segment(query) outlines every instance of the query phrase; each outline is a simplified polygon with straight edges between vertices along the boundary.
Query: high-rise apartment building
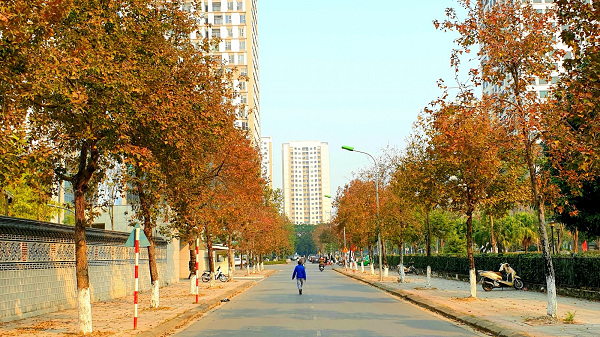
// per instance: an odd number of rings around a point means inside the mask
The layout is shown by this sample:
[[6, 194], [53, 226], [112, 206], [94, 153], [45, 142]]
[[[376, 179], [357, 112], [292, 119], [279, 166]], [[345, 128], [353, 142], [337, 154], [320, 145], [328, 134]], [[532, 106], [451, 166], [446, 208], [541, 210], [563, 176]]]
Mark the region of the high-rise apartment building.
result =
[[[559, 79], [560, 73], [564, 71], [561, 61], [555, 64], [556, 68], [551, 74], [551, 80], [545, 79], [535, 78], [527, 90], [534, 91], [541, 98], [547, 98], [552, 85], [557, 83]], [[553, 0], [523, 0], [523, 3], [530, 2], [534, 10], [540, 13], [545, 13], [554, 6]], [[565, 58], [571, 58], [572, 54], [568, 47], [561, 42], [560, 35], [560, 29], [557, 24], [557, 31], [555, 32], [554, 41], [555, 41], [554, 48], [566, 51], [565, 52]], [[485, 82], [482, 84], [483, 94], [491, 94], [499, 92], [505, 89], [503, 85], [495, 85], [491, 83]], [[484, 0], [483, 4], [487, 10], [488, 9], [500, 2], [505, 0]], [[510, 81], [508, 79], [504, 81]]]
[[296, 141], [282, 144], [284, 211], [294, 224], [316, 224], [330, 221], [331, 215], [331, 199], [324, 196], [330, 194], [329, 166], [329, 154], [328, 143], [317, 141]]
[[269, 186], [273, 189], [273, 176], [272, 145], [273, 145], [271, 136], [261, 137], [261, 148], [260, 146], [261, 154], [261, 166], [263, 173], [263, 177], [269, 181]]
[[260, 117], [260, 101], [259, 78], [258, 45], [257, 0], [204, 0], [196, 2], [196, 11], [203, 11], [204, 26], [200, 27], [199, 32], [192, 35], [192, 40], [211, 39], [218, 38], [222, 40], [212, 51], [214, 55], [220, 55], [227, 69], [235, 70], [235, 79], [234, 84], [239, 92], [239, 97], [233, 102], [245, 107], [239, 111], [240, 119], [235, 123], [239, 127], [248, 131], [251, 140], [257, 147], [261, 142]]

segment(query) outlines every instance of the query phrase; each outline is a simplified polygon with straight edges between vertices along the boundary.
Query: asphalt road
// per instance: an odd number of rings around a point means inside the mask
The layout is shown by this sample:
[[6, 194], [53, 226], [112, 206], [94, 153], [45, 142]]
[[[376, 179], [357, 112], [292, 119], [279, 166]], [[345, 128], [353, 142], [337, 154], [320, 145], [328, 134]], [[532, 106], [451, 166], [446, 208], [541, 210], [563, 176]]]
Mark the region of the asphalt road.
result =
[[291, 280], [294, 263], [283, 266], [272, 266], [279, 271], [229, 302], [212, 311], [176, 335], [180, 337], [203, 336], [373, 336], [485, 336], [462, 325], [457, 324], [414, 305], [407, 303], [381, 291], [343, 276], [333, 271], [329, 267], [323, 272], [319, 272], [317, 264], [307, 264], [307, 281], [304, 285], [303, 295], [298, 294], [296, 282]]

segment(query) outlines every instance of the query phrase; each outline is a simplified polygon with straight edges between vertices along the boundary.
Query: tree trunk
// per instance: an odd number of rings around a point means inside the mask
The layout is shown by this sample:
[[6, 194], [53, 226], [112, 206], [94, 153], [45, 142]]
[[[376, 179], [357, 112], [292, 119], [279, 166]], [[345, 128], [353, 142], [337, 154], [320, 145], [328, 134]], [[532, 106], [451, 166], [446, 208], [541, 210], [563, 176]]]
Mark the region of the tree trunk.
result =
[[248, 265], [250, 265], [249, 261], [250, 263], [250, 251], [247, 251], [246, 263], [247, 275], [250, 275], [250, 266]]
[[466, 213], [467, 217], [467, 250], [469, 262], [469, 269], [470, 291], [470, 297], [476, 298], [476, 281], [475, 266], [473, 252], [472, 224], [472, 217], [473, 209], [469, 208]]
[[75, 183], [77, 186], [74, 191], [75, 197], [75, 244], [76, 269], [76, 273], [78, 296], [78, 333], [85, 334], [92, 332], [91, 296], [89, 286], [89, 278], [87, 256], [86, 227], [85, 211], [86, 207], [86, 203], [84, 193], [87, 183]]
[[206, 236], [209, 265], [210, 275], [210, 288], [214, 288], [215, 286], [215, 281], [214, 277], [215, 273], [215, 268], [213, 254], [214, 254], [213, 250], [211, 237], [208, 233], [208, 230]]
[[190, 239], [189, 243], [188, 241], [190, 259], [189, 260], [188, 266], [189, 272], [190, 273], [188, 277], [190, 280], [190, 289], [193, 289], [192, 294], [195, 294], [196, 290], [196, 256], [194, 248], [193, 250], [194, 240]]
[[387, 254], [385, 242], [383, 238], [381, 240], [381, 247], [382, 261], [383, 267], [384, 269], [387, 265], [388, 266], [387, 258]]
[[[145, 192], [141, 183], [137, 182], [137, 190], [141, 209], [144, 223], [143, 231], [150, 243], [148, 247], [149, 267], [152, 289], [151, 299], [150, 304], [151, 308], [159, 308], [159, 277], [156, 262], [156, 254], [155, 243], [152, 235], [152, 231], [154, 227], [151, 217], [150, 208]], [[137, 178], [139, 179], [141, 175], [136, 171]]]
[[401, 241], [398, 246], [399, 252], [399, 263], [403, 265], [404, 265], [404, 249], [403, 242]]
[[578, 231], [576, 228], [573, 234], [574, 248], [574, 253], [578, 253], [578, 241], [579, 243]]
[[151, 301], [150, 306], [153, 308], [159, 308], [159, 279], [158, 270], [156, 262], [156, 251], [154, 239], [152, 235], [152, 225], [148, 223], [150, 222], [146, 217], [144, 227], [144, 233], [149, 241], [151, 245], [147, 247], [148, 249], [149, 265], [151, 282], [152, 288]]
[[100, 156], [95, 144], [84, 141], [81, 147], [79, 155], [79, 165], [77, 174], [71, 178], [71, 182], [73, 187], [75, 200], [75, 247], [76, 273], [78, 296], [78, 323], [77, 332], [81, 334], [91, 333], [93, 329], [92, 325], [91, 296], [89, 286], [89, 276], [87, 258], [86, 225], [85, 211], [86, 207], [85, 193], [88, 191], [88, 184], [97, 168], [97, 166]]
[[229, 282], [233, 281], [233, 273], [235, 266], [235, 261], [232, 246], [232, 238], [230, 234], [228, 237], [228, 260], [229, 264], [228, 273], [228, 280]]
[[547, 288], [548, 305], [547, 308], [547, 315], [554, 318], [557, 318], [557, 305], [555, 279], [555, 275], [552, 258], [550, 252], [544, 210], [544, 200], [539, 190], [536, 168], [534, 164], [534, 160], [532, 144], [528, 139], [528, 133], [523, 131], [526, 142], [525, 151], [526, 149], [526, 157], [530, 178], [534, 206], [537, 212], [539, 235], [541, 242], [542, 253], [545, 264], [545, 272]]
[[496, 253], [498, 252], [497, 247], [496, 239], [494, 235], [494, 220], [492, 215], [490, 215], [490, 234], [491, 240], [490, 238], [492, 249], [492, 253]]
[[427, 228], [426, 241], [426, 256], [428, 256], [429, 257], [431, 253], [431, 230], [429, 216], [429, 210], [427, 210], [426, 213], [426, 224]]

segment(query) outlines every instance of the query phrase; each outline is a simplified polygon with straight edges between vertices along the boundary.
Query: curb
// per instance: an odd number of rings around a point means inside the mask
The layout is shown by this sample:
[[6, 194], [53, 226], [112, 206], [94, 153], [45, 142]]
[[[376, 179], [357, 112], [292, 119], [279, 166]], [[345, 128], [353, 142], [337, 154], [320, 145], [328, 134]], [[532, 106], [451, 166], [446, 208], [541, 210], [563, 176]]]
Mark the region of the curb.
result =
[[447, 307], [440, 305], [434, 301], [425, 298], [417, 295], [409, 294], [399, 289], [394, 288], [384, 283], [369, 281], [352, 274], [347, 274], [337, 268], [333, 268], [336, 272], [372, 286], [417, 305], [437, 313], [443, 316], [457, 321], [498, 337], [528, 337], [528, 334], [510, 329], [487, 320], [468, 315]]
[[[172, 331], [184, 327], [191, 321], [200, 317], [209, 311], [221, 305], [221, 299], [217, 299], [209, 302], [200, 304], [196, 307], [178, 315], [175, 317], [151, 329], [135, 334], [136, 337], [151, 337], [168, 336]], [[231, 299], [236, 296], [257, 284], [257, 281], [248, 280], [248, 281], [241, 285], [224, 294], [225, 298]], [[273, 275], [276, 271], [273, 272], [266, 275], [263, 280]]]

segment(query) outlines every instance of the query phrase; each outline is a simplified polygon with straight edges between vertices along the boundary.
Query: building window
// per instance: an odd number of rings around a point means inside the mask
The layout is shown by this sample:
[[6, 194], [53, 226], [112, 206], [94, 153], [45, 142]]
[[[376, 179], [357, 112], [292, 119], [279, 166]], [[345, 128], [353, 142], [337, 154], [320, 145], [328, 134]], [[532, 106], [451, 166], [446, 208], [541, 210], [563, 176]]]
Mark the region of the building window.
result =
[[247, 15], [244, 14], [240, 15], [240, 23], [246, 23], [246, 16]]
[[229, 37], [233, 37], [233, 28], [227, 28], [227, 36]]
[[229, 62], [230, 64], [234, 64], [235, 60], [234, 62], [234, 55], [229, 55]]
[[226, 24], [230, 24], [232, 23], [232, 19], [231, 15], [225, 15], [225, 22]]
[[246, 50], [246, 41], [240, 41], [240, 42], [239, 46], [240, 50]]
[[246, 104], [247, 102], [247, 96], [245, 95], [241, 95], [241, 102], [242, 104]]
[[219, 1], [213, 1], [212, 6], [213, 13], [214, 12], [220, 12], [221, 10], [221, 2]]
[[212, 37], [215, 38], [219, 38], [221, 37], [220, 30], [219, 28], [216, 28], [212, 29]]
[[228, 2], [227, 5], [228, 10], [232, 11], [234, 8], [234, 2]]
[[541, 91], [539, 92], [540, 98], [546, 98], [548, 95], [548, 91]]
[[223, 21], [223, 16], [221, 15], [216, 15], [214, 18], [214, 24], [216, 25], [220, 25], [223, 23], [222, 19]]
[[243, 64], [244, 62], [244, 55], [238, 55], [238, 64]]
[[237, 2], [237, 10], [239, 11], [243, 10], [243, 2]]
[[225, 44], [225, 50], [230, 51], [231, 49], [231, 41], [226, 41]]
[[245, 37], [245, 29], [243, 28], [239, 28], [239, 37]]
[[242, 81], [239, 84], [240, 90], [246, 90], [246, 82]]

